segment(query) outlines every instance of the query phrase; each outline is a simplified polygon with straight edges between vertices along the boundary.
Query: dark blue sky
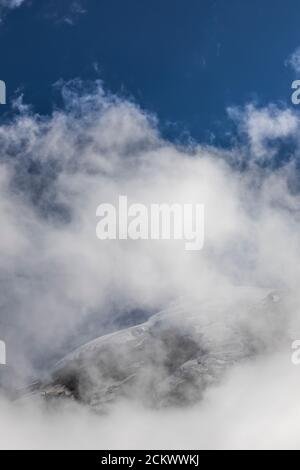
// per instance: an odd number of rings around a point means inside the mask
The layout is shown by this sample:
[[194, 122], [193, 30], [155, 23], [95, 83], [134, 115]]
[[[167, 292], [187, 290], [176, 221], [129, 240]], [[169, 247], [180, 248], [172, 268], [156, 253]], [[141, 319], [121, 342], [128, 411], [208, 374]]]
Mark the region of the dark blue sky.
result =
[[[77, 77], [84, 79], [102, 78], [107, 89], [132, 97], [144, 108], [156, 113], [166, 134], [176, 138], [188, 130], [195, 139], [208, 139], [211, 130], [221, 137], [226, 129], [226, 106], [244, 104], [250, 100], [256, 100], [260, 104], [290, 100], [290, 85], [295, 76], [284, 64], [285, 60], [300, 44], [299, 0], [81, 0], [81, 6], [86, 10], [86, 14], [77, 14], [78, 3], [71, 0], [26, 0], [24, 6], [10, 12], [0, 26], [0, 55], [1, 59], [0, 78], [8, 83], [8, 101], [12, 99], [18, 89], [23, 90], [25, 102], [33, 104], [36, 110], [43, 113], [49, 112], [55, 98], [52, 85], [60, 79], [68, 80]], [[65, 21], [66, 17], [72, 20], [72, 25]]]

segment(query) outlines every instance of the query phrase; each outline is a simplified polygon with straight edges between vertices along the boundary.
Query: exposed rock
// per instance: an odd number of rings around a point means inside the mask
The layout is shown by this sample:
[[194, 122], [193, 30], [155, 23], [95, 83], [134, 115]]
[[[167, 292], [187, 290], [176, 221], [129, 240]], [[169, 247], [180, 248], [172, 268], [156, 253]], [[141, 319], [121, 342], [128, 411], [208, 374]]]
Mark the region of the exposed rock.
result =
[[157, 314], [144, 324], [123, 330], [97, 339], [83, 346], [63, 359], [52, 371], [50, 380], [36, 386], [32, 392], [48, 400], [61, 398], [77, 400], [101, 411], [121, 397], [135, 399], [156, 407], [192, 404], [200, 400], [205, 390], [220, 379], [228, 368], [241, 361], [248, 360], [255, 355], [276, 347], [284, 337], [283, 320], [283, 302], [279, 293], [269, 293], [259, 301], [253, 301], [253, 292], [246, 292], [225, 306], [222, 301], [197, 306], [181, 301], [164, 311]]

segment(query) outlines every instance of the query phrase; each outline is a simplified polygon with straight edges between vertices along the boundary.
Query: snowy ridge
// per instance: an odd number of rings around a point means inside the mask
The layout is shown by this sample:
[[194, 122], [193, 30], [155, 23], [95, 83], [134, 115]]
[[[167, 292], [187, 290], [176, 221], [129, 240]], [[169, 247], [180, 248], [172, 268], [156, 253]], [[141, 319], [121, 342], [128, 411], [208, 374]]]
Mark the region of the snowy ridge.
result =
[[[101, 337], [83, 346], [67, 356], [54, 367], [50, 380], [38, 386], [35, 392], [47, 399], [72, 398], [102, 411], [110, 404], [121, 398], [139, 400], [151, 406], [161, 406], [193, 404], [201, 399], [206, 388], [220, 380], [228, 368], [257, 354], [276, 347], [285, 338], [282, 326], [283, 304], [280, 294], [269, 291], [240, 290], [234, 298], [225, 304], [222, 300], [199, 304], [181, 299], [165, 310], [153, 316], [145, 323]], [[263, 325], [270, 320], [270, 328], [266, 330]]]

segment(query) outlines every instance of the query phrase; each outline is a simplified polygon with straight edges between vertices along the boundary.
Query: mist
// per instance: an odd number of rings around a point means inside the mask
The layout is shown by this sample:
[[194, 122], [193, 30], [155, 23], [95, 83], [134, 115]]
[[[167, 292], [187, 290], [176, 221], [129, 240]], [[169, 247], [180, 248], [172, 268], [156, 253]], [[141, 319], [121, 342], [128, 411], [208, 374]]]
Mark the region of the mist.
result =
[[74, 449], [132, 450], [143, 449], [158, 450], [162, 449], [207, 450], [213, 449], [238, 450], [252, 449], [295, 450], [299, 448], [299, 423], [296, 418], [299, 411], [298, 391], [299, 387], [299, 370], [288, 363], [285, 355], [276, 355], [241, 367], [237, 367], [231, 371], [221, 385], [209, 390], [200, 404], [186, 409], [172, 409], [155, 410], [143, 407], [135, 403], [121, 402], [115, 405], [107, 415], [97, 416], [85, 408], [75, 404], [63, 405], [54, 410], [48, 409], [38, 402], [15, 405], [3, 400], [0, 405], [2, 422], [0, 437], [2, 449]]

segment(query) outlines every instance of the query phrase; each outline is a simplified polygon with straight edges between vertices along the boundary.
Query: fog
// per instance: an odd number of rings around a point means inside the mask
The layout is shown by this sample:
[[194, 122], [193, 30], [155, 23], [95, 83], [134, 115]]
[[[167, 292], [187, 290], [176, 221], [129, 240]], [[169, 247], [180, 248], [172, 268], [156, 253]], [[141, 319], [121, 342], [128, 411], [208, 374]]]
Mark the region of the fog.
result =
[[86, 409], [75, 405], [65, 405], [55, 410], [46, 409], [40, 404], [35, 402], [19, 405], [1, 402], [1, 448], [10, 449], [140, 449], [169, 450], [186, 449], [299, 449], [299, 401], [298, 397], [299, 381], [299, 370], [289, 364], [285, 355], [277, 356], [234, 369], [220, 386], [209, 390], [201, 404], [187, 409], [150, 410], [133, 403], [120, 403], [114, 406], [109, 415], [99, 416], [95, 415]]

